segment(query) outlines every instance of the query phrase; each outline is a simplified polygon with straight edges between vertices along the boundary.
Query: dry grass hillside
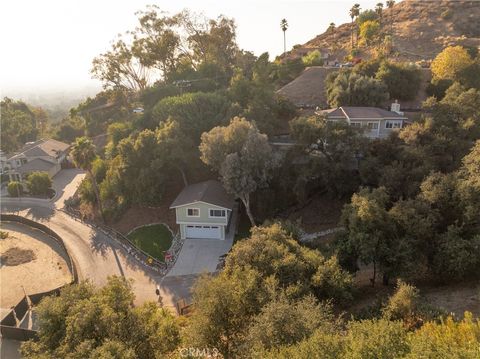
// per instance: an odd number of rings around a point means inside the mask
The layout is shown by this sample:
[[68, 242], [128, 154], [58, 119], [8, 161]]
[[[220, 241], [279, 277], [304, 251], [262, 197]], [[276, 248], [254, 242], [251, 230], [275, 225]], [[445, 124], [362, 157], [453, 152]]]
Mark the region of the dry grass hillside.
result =
[[[480, 46], [480, 1], [471, 1], [459, 0], [455, 1], [439, 0], [422, 1], [414, 0], [407, 0], [398, 3], [391, 9], [384, 9], [383, 16], [386, 31], [390, 31], [390, 19], [394, 18], [393, 25], [393, 34], [394, 52], [393, 57], [403, 61], [413, 61], [433, 59], [444, 47], [451, 45]], [[325, 48], [330, 50], [335, 58], [341, 60], [350, 52], [350, 33], [351, 25], [347, 23], [339, 26], [332, 32], [320, 34], [299, 48]], [[366, 58], [371, 56], [371, 48], [360, 48], [360, 56]], [[297, 57], [301, 53], [294, 49], [289, 53], [289, 57]], [[331, 19], [334, 23], [336, 19]]]

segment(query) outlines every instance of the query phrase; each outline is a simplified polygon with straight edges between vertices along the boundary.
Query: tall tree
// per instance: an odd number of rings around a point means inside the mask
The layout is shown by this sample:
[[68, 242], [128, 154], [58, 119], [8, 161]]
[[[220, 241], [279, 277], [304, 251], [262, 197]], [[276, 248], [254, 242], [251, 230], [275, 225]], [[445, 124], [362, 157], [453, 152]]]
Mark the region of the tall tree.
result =
[[256, 225], [251, 209], [251, 194], [268, 183], [276, 163], [267, 136], [259, 132], [255, 125], [243, 118], [235, 117], [227, 127], [215, 127], [207, 133], [202, 134], [200, 147], [201, 159], [204, 163], [210, 166], [220, 174], [222, 182], [227, 191], [241, 199], [244, 205], [252, 226]]
[[26, 142], [35, 141], [37, 137], [36, 118], [34, 114], [26, 104], [20, 101], [15, 101], [7, 97], [5, 97], [0, 104], [1, 130], [1, 150], [8, 153], [20, 149]]
[[140, 52], [120, 38], [112, 46], [110, 50], [94, 58], [91, 72], [93, 76], [103, 82], [105, 88], [111, 88], [132, 91], [144, 90], [147, 86], [151, 84], [151, 70], [144, 63], [140, 56]]
[[390, 11], [390, 28], [391, 26], [390, 34], [393, 40], [393, 26], [395, 18], [394, 17], [394, 13], [393, 8], [395, 4], [395, 1], [393, 0], [387, 0], [386, 3], [387, 6]]
[[281, 20], [280, 26], [282, 31], [283, 31], [284, 43], [284, 57], [286, 53], [286, 32], [288, 28], [288, 23], [286, 19], [285, 18]]
[[351, 48], [353, 51], [354, 45], [354, 35], [355, 25], [354, 20], [360, 13], [360, 4], [357, 3], [356, 5], [355, 3], [349, 11], [349, 14], [351, 18]]
[[102, 219], [104, 219], [103, 207], [99, 191], [97, 182], [92, 170], [93, 163], [97, 156], [95, 151], [95, 147], [91, 140], [86, 137], [77, 138], [71, 150], [70, 154], [76, 166], [85, 170], [86, 170], [92, 183], [96, 198], [99, 209]]

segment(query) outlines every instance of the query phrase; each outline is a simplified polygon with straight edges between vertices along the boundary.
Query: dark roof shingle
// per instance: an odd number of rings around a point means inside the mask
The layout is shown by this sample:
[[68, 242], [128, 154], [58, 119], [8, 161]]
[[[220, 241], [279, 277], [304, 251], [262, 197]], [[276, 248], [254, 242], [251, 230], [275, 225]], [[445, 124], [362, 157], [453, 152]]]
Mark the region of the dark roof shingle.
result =
[[174, 208], [196, 202], [204, 202], [229, 209], [233, 209], [234, 197], [227, 193], [223, 186], [219, 181], [213, 180], [206, 181], [190, 185], [184, 188], [179, 194], [169, 208]]

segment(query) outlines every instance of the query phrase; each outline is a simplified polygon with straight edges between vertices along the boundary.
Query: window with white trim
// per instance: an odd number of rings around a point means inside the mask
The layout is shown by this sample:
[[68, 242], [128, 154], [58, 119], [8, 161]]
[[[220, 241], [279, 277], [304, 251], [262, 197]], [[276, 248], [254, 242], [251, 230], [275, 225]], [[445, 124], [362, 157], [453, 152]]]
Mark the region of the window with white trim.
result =
[[377, 125], [379, 125], [378, 122], [368, 122], [367, 125], [368, 129], [373, 130], [377, 130], [379, 126]]
[[361, 123], [359, 122], [350, 122], [350, 126], [357, 128], [360, 128], [361, 127]]
[[226, 216], [226, 212], [225, 210], [215, 209], [210, 209], [209, 212], [209, 216], [212, 217], [224, 217]]
[[402, 128], [402, 121], [400, 120], [386, 120], [385, 124], [385, 128], [388, 129], [395, 129]]
[[187, 208], [187, 216], [190, 217], [199, 217], [200, 215], [200, 209], [198, 208]]

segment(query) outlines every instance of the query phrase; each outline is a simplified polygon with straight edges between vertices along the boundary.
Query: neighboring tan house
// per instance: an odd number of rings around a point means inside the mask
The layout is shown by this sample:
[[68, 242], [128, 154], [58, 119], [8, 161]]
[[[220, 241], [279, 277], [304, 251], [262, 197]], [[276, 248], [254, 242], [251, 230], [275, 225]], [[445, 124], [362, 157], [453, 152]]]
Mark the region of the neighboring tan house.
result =
[[334, 109], [317, 111], [317, 114], [325, 116], [326, 120], [331, 122], [344, 121], [348, 122], [352, 126], [362, 128], [366, 137], [373, 138], [383, 138], [388, 137], [391, 132], [405, 127], [409, 122], [408, 118], [404, 116], [402, 112], [400, 112], [400, 105], [396, 102], [392, 104], [392, 111], [374, 107], [362, 107], [344, 106]]
[[52, 177], [60, 171], [62, 163], [66, 161], [69, 145], [59, 141], [51, 139], [47, 140], [43, 139], [35, 142], [28, 143], [18, 152], [8, 158], [3, 168], [3, 172], [9, 176], [10, 180], [15, 180], [20, 181], [25, 178], [30, 173], [38, 171], [46, 172]]
[[180, 234], [182, 239], [188, 238], [197, 239], [203, 238], [224, 240], [229, 227], [229, 223], [232, 217], [232, 213], [234, 205], [234, 198], [226, 192], [224, 188], [220, 182], [212, 180], [193, 184], [186, 187], [179, 194], [170, 207], [176, 211], [176, 222], [180, 227]]

